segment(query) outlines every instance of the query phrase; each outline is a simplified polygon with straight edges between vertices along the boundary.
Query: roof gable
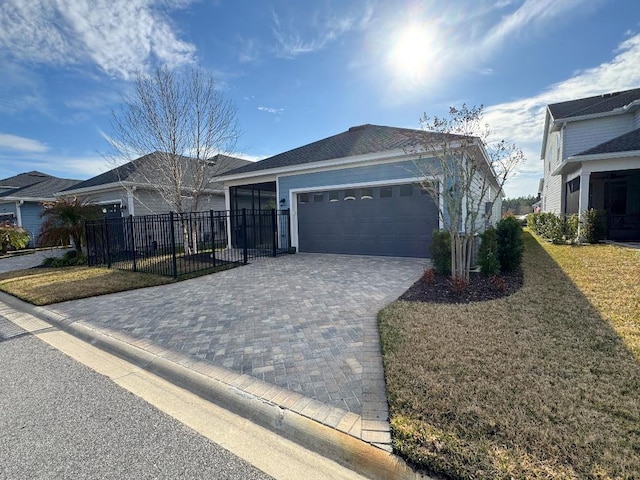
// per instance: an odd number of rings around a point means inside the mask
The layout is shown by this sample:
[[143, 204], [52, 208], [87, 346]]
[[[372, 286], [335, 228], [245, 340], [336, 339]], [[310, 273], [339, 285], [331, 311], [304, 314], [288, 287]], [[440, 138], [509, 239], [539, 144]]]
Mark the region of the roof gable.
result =
[[387, 151], [403, 149], [410, 147], [416, 143], [417, 136], [426, 134], [434, 136], [434, 141], [445, 134], [412, 129], [365, 124], [360, 126], [352, 127], [346, 131], [306, 145], [273, 156], [252, 164], [228, 172], [224, 175], [233, 175], [282, 168], [334, 159]]
[[552, 104], [548, 106], [550, 112], [554, 120], [606, 113], [624, 107], [637, 100], [640, 100], [640, 88], [634, 89], [595, 96]]

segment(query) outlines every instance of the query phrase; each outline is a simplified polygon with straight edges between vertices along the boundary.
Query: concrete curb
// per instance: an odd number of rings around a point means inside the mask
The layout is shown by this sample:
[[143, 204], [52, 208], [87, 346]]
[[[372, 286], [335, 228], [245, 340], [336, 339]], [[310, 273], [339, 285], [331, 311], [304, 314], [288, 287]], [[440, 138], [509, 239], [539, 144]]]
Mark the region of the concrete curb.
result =
[[[270, 395], [257, 395], [247, 392], [246, 385], [256, 381], [247, 375], [231, 374], [224, 381], [207, 375], [207, 371], [219, 372], [223, 370], [214, 366], [210, 368], [200, 368], [193, 362], [188, 366], [181, 355], [172, 355], [179, 363], [167, 357], [167, 352], [160, 348], [154, 348], [155, 353], [117, 338], [80, 322], [73, 322], [43, 307], [36, 307], [0, 291], [0, 301], [21, 312], [26, 313], [54, 325], [58, 328], [99, 348], [123, 359], [168, 381], [278, 434], [372, 479], [420, 479], [429, 478], [415, 472], [400, 458], [349, 433], [352, 428], [351, 424], [333, 425], [320, 423], [305, 413], [310, 410], [315, 412], [321, 403], [296, 394], [290, 395], [289, 402], [290, 408], [285, 408], [270, 399]], [[272, 389], [282, 390], [278, 386]]]

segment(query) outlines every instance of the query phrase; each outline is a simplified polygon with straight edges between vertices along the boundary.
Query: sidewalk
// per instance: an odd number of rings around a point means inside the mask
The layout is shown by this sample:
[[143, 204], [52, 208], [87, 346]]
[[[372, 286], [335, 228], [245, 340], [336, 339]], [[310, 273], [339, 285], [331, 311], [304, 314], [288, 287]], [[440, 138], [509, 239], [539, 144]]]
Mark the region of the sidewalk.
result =
[[[297, 255], [265, 259], [244, 267], [167, 286], [63, 303], [46, 308], [30, 306], [11, 298], [0, 298], [19, 311], [26, 311], [197, 394], [330, 458], [338, 461], [373, 478], [416, 478], [415, 474], [400, 460], [391, 454], [388, 412], [375, 314], [383, 305], [396, 298], [419, 276], [425, 266], [414, 259], [382, 259], [370, 257]], [[260, 287], [248, 290], [247, 284]]]

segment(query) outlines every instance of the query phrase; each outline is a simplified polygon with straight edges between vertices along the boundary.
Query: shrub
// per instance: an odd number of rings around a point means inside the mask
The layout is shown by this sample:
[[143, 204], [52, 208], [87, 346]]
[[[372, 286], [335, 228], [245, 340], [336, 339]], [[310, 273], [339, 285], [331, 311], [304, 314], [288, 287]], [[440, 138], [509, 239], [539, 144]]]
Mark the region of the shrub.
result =
[[521, 265], [524, 247], [522, 236], [522, 227], [520, 222], [514, 216], [504, 218], [499, 221], [496, 228], [498, 248], [498, 256], [501, 270], [507, 272], [513, 271]]
[[448, 232], [439, 230], [434, 230], [432, 236], [432, 241], [430, 250], [433, 267], [436, 273], [444, 275], [451, 275], [451, 244], [450, 235]]
[[565, 239], [570, 242], [574, 242], [578, 236], [578, 231], [580, 223], [580, 216], [577, 214], [573, 214], [565, 218]]
[[605, 239], [606, 233], [606, 212], [603, 210], [590, 209], [583, 212], [580, 219], [581, 225], [581, 236], [584, 237], [585, 241], [589, 243], [597, 243], [600, 241]]
[[85, 265], [87, 261], [86, 257], [78, 254], [75, 250], [70, 250], [65, 253], [62, 257], [48, 257], [43, 260], [42, 266], [54, 268], [59, 268], [63, 267]]
[[503, 293], [507, 290], [507, 286], [505, 280], [501, 277], [497, 275], [493, 275], [495, 276], [490, 277], [490, 283], [493, 289], [498, 292]]
[[456, 295], [460, 295], [467, 289], [468, 285], [468, 281], [463, 277], [457, 276], [450, 279], [450, 291]]
[[0, 225], [0, 248], [2, 253], [6, 253], [8, 249], [21, 249], [27, 247], [29, 240], [29, 236], [26, 230], [20, 227], [15, 226], [8, 222], [2, 222]]
[[433, 285], [435, 282], [436, 271], [432, 268], [425, 268], [425, 269], [422, 276], [424, 282], [428, 285]]
[[481, 273], [485, 275], [496, 275], [500, 269], [500, 263], [498, 255], [498, 245], [497, 232], [493, 227], [489, 227], [481, 235], [481, 243], [478, 252], [478, 262], [480, 266]]

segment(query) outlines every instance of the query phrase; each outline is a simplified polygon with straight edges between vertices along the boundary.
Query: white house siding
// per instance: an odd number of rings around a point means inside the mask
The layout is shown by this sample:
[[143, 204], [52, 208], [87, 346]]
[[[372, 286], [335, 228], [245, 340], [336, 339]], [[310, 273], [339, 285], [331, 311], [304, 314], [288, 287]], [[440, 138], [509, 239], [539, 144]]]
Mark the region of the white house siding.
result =
[[564, 144], [564, 159], [577, 154], [604, 142], [612, 139], [630, 131], [634, 128], [634, 115], [629, 114], [572, 122], [568, 122], [565, 127]]
[[561, 178], [558, 176], [551, 176], [551, 172], [560, 162], [560, 132], [550, 132], [548, 136], [544, 161], [544, 176], [543, 199], [542, 210], [546, 212], [561, 213]]

